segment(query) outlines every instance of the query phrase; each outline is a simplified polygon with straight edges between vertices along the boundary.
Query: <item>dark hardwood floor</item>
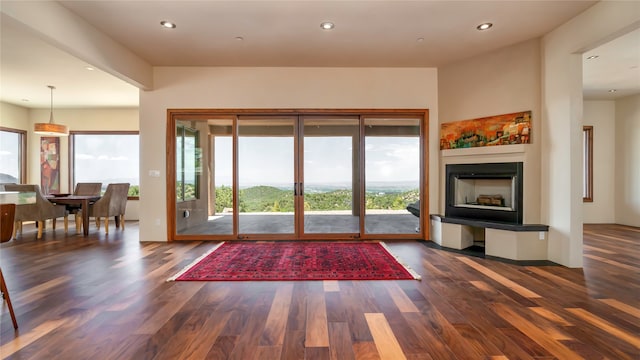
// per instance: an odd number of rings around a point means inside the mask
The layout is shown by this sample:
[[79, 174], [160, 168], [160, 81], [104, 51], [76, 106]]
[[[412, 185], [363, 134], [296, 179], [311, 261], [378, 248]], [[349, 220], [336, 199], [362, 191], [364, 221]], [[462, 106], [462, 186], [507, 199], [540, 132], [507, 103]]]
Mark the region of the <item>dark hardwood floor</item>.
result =
[[640, 359], [640, 229], [613, 225], [585, 225], [584, 269], [571, 269], [560, 266], [521, 266], [434, 249], [413, 241], [387, 242], [393, 251], [422, 276], [422, 281], [213, 282], [168, 282], [164, 281], [213, 246], [214, 242], [139, 243], [137, 223], [128, 223], [125, 231], [111, 229], [108, 236], [92, 227], [89, 238], [50, 229], [37, 241], [33, 227], [25, 226], [23, 237], [0, 245], [0, 261], [20, 328], [14, 331], [6, 304], [2, 304], [0, 335], [0, 358], [14, 359], [425, 359]]

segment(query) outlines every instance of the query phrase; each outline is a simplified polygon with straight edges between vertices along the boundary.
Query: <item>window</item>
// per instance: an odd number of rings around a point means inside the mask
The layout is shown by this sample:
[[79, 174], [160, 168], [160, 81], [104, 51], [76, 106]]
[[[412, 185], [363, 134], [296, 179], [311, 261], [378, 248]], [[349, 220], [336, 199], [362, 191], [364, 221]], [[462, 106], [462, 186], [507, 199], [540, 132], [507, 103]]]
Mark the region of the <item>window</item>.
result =
[[0, 183], [23, 183], [26, 179], [26, 131], [0, 127]]
[[101, 182], [103, 193], [109, 183], [130, 183], [129, 196], [135, 198], [139, 197], [139, 137], [138, 132], [72, 132], [70, 136], [70, 160], [72, 173], [70, 177], [72, 183], [69, 189], [73, 189], [78, 182]]
[[202, 169], [201, 166], [201, 148], [198, 146], [199, 142], [199, 131], [179, 124], [176, 128], [176, 195], [177, 201], [185, 201], [199, 199], [199, 180]]
[[593, 126], [584, 126], [583, 129], [583, 202], [593, 202]]

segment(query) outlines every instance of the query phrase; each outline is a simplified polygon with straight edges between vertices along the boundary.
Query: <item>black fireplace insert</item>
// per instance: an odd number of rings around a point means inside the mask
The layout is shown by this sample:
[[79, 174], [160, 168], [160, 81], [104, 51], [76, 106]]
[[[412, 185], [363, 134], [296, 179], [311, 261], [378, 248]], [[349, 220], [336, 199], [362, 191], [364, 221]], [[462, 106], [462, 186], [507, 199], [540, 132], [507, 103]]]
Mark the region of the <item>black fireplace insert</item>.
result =
[[446, 198], [445, 217], [461, 218], [475, 220], [500, 222], [516, 224], [523, 224], [523, 162], [510, 162], [506, 163], [446, 164]]

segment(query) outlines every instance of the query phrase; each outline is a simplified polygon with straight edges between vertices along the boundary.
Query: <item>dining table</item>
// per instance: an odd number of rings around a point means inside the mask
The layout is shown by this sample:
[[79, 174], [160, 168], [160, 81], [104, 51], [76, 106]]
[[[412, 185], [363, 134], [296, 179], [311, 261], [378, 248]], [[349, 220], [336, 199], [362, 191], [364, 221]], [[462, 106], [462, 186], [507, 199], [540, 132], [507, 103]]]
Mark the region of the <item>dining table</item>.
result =
[[97, 195], [83, 195], [61, 194], [50, 194], [45, 197], [51, 202], [55, 204], [66, 205], [81, 205], [83, 229], [83, 235], [88, 237], [89, 223], [89, 206], [101, 198], [101, 196]]

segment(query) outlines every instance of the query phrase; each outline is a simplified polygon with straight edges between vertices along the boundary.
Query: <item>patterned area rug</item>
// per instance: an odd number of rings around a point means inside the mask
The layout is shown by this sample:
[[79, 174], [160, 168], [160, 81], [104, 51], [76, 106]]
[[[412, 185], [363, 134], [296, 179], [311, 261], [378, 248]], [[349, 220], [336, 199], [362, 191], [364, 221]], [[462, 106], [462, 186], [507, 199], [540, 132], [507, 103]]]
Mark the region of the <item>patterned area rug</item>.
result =
[[198, 259], [179, 273], [171, 277], [168, 281], [274, 281], [301, 280], [383, 280], [420, 279], [420, 276], [410, 269], [400, 264], [383, 243], [375, 242], [310, 242], [296, 241], [250, 242], [235, 241], [223, 243]]

